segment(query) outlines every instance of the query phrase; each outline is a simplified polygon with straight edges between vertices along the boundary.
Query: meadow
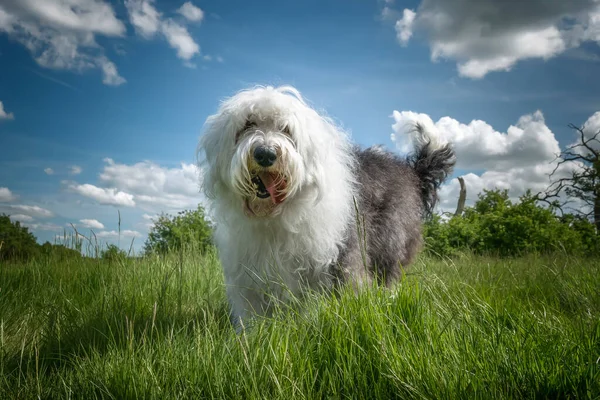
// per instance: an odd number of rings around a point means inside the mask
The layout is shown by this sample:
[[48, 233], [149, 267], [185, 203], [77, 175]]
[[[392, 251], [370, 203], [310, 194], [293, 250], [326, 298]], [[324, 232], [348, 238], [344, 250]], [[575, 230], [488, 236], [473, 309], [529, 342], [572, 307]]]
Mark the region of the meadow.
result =
[[450, 260], [421, 255], [394, 289], [368, 288], [357, 294], [345, 290], [338, 296], [308, 296], [302, 306], [280, 311], [275, 317], [257, 322], [243, 334], [236, 334], [229, 322], [222, 275], [214, 250], [204, 254], [191, 249], [158, 257], [75, 260], [52, 255], [25, 262], [0, 262], [0, 399], [56, 398], [109, 399], [172, 399], [233, 398], [237, 399], [390, 398], [417, 399], [600, 398], [600, 259], [564, 255], [499, 258], [463, 254]]

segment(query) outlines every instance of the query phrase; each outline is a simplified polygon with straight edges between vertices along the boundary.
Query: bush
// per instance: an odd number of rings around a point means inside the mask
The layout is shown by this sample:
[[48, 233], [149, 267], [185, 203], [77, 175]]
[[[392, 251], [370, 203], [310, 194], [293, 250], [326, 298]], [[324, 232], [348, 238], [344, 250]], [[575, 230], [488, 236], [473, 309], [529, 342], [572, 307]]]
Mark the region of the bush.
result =
[[40, 246], [41, 250], [41, 254], [48, 257], [53, 257], [56, 259], [63, 261], [69, 259], [81, 259], [82, 257], [80, 250], [73, 249], [61, 244], [52, 244], [47, 241], [42, 245]]
[[199, 206], [196, 210], [188, 210], [180, 212], [176, 216], [172, 216], [162, 213], [154, 223], [154, 226], [151, 228], [144, 246], [144, 251], [146, 254], [155, 253], [163, 254], [171, 250], [178, 250], [187, 245], [192, 245], [197, 247], [200, 251], [204, 251], [211, 245], [212, 229], [211, 225], [206, 218], [203, 207]]
[[111, 244], [107, 246], [106, 250], [102, 250], [100, 255], [102, 259], [113, 261], [120, 259], [123, 259], [127, 257], [127, 253], [123, 250], [122, 250], [117, 246], [113, 244]]
[[437, 215], [426, 222], [424, 229], [428, 252], [442, 256], [451, 256], [462, 250], [469, 250], [482, 254], [491, 254], [503, 256], [515, 256], [530, 253], [548, 253], [559, 250], [572, 254], [598, 254], [600, 249], [599, 238], [592, 223], [582, 218], [571, 216], [558, 217], [552, 208], [545, 208], [536, 203], [535, 198], [528, 192], [514, 204], [510, 201], [507, 190], [487, 190], [480, 194], [475, 206], [465, 209], [464, 216], [454, 216], [445, 221]]

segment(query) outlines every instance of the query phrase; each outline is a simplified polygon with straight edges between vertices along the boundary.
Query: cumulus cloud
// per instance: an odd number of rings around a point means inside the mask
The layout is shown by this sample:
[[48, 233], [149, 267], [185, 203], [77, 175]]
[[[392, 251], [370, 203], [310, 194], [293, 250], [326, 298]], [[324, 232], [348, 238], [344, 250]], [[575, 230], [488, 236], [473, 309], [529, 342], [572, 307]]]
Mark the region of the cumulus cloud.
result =
[[180, 167], [168, 168], [149, 161], [145, 161], [133, 164], [122, 164], [106, 157], [104, 168], [100, 174], [97, 185], [89, 184], [79, 184], [74, 182], [64, 181], [63, 183], [70, 191], [95, 200], [101, 204], [117, 206], [138, 207], [148, 213], [171, 212], [195, 208], [202, 199], [199, 190], [198, 180], [199, 176], [197, 167], [193, 164], [182, 163]]
[[54, 170], [52, 168], [48, 167], [49, 168], [45, 168], [44, 171], [47, 175], [52, 175], [54, 174]]
[[162, 31], [170, 46], [177, 51], [177, 56], [184, 60], [189, 60], [196, 54], [200, 52], [200, 49], [198, 45], [193, 39], [185, 27], [170, 19], [167, 20], [162, 23]]
[[[3, 104], [1, 100], [0, 102], [0, 120], [4, 120], [2, 119], [9, 120], [13, 120], [14, 118], [14, 114], [11, 112], [6, 112]], [[0, 24], [0, 28], [1, 30], [1, 26]], [[1, 8], [0, 11], [1, 13]]]
[[462, 76], [478, 79], [493, 71], [508, 71], [519, 61], [529, 59], [550, 59], [570, 49], [579, 47], [584, 41], [600, 42], [600, 2], [593, 0], [556, 1], [536, 0], [513, 2], [490, 0], [422, 0], [416, 12], [406, 9], [396, 23], [396, 30], [399, 42], [404, 45], [410, 40], [413, 32], [420, 33], [429, 43], [433, 61], [448, 59], [457, 61], [458, 72]]
[[134, 196], [126, 192], [120, 191], [115, 188], [102, 188], [89, 184], [80, 184], [65, 182], [69, 190], [73, 192], [92, 199], [103, 205], [121, 206], [128, 207], [134, 207], [136, 204], [134, 200]]
[[[413, 149], [408, 131], [415, 122], [421, 123], [426, 128], [453, 144], [457, 157], [457, 172], [462, 172], [467, 188], [467, 204], [473, 204], [479, 194], [485, 189], [507, 189], [511, 198], [516, 199], [530, 189], [535, 193], [545, 191], [552, 182], [550, 175], [557, 166], [557, 156], [561, 151], [554, 134], [547, 126], [541, 111], [521, 116], [515, 125], [509, 126], [506, 132], [500, 132], [484, 121], [476, 120], [466, 124], [449, 117], [444, 117], [435, 122], [427, 115], [406, 111], [394, 111], [392, 115], [394, 119], [392, 139], [401, 153], [405, 153]], [[440, 208], [444, 211], [454, 211], [459, 194], [460, 188], [457, 180], [453, 179], [440, 189]], [[564, 163], [558, 169], [552, 179], [557, 179], [567, 176], [580, 166], [575, 163]], [[597, 113], [587, 120], [586, 125], [595, 126]], [[485, 171], [479, 174], [472, 172], [481, 170]]]
[[18, 221], [22, 223], [26, 223], [31, 222], [35, 219], [32, 216], [23, 214], [13, 214], [15, 215], [10, 215], [10, 219], [13, 221]]
[[8, 0], [0, 4], [0, 31], [20, 43], [28, 49], [37, 63], [44, 68], [78, 71], [97, 69], [101, 71], [104, 85], [118, 86], [126, 81], [120, 76], [116, 67], [104, 54], [104, 50], [96, 40], [96, 36], [113, 37], [123, 37], [126, 31], [124, 24], [117, 18], [111, 5], [103, 0], [47, 0], [43, 1], [31, 0]]
[[[555, 163], [541, 163], [526, 167], [505, 169], [491, 169], [479, 175], [471, 172], [463, 175], [467, 190], [467, 205], [472, 205], [477, 199], [478, 194], [483, 192], [484, 189], [489, 190], [495, 189], [508, 190], [510, 198], [514, 201], [524, 194], [529, 189], [533, 193], [543, 192], [548, 188], [552, 181], [550, 175], [553, 171], [556, 165]], [[455, 211], [460, 190], [460, 186], [457, 179], [453, 179], [441, 188], [440, 193], [440, 209], [444, 211]], [[563, 164], [554, 176], [554, 180], [565, 176], [577, 166], [573, 164]]]
[[80, 166], [74, 165], [69, 168], [69, 174], [72, 175], [77, 175], [81, 173], [82, 172], [82, 168]]
[[119, 75], [116, 65], [105, 57], [101, 57], [99, 60], [99, 66], [103, 73], [103, 81], [102, 81], [105, 85], [112, 86], [118, 86], [126, 82], [124, 78]]
[[82, 227], [86, 228], [95, 229], [104, 229], [104, 225], [102, 223], [95, 219], [82, 219], [78, 222], [80, 222]]
[[394, 111], [392, 115], [395, 121], [392, 127], [394, 131], [392, 138], [401, 152], [409, 152], [412, 148], [410, 136], [405, 133], [417, 122], [421, 123], [424, 127], [454, 145], [458, 160], [457, 167], [471, 169], [508, 168], [552, 161], [560, 151], [560, 147], [552, 131], [546, 126], [543, 114], [539, 111], [520, 117], [516, 124], [509, 126], [505, 133], [497, 131], [485, 121], [474, 120], [466, 125], [450, 117], [443, 117], [434, 123], [428, 115], [415, 113], [410, 111]]
[[18, 204], [14, 204], [12, 205], [4, 205], [0, 206], [0, 213], [5, 213], [10, 215], [15, 214], [27, 215], [33, 218], [50, 218], [54, 216], [53, 212], [44, 208], [37, 206]]
[[140, 0], [129, 0], [125, 2], [129, 14], [129, 18], [137, 33], [146, 39], [150, 39], [159, 31], [161, 15], [152, 4], [152, 1]]
[[[162, 14], [155, 8], [153, 0], [127, 0], [125, 3], [128, 13], [130, 21], [139, 35], [146, 39], [151, 39], [160, 34], [164, 37], [172, 48], [175, 49], [179, 58], [185, 61], [189, 61], [193, 56], [200, 53], [200, 47], [191, 36], [185, 26], [170, 18], [163, 18]], [[192, 8], [184, 8], [189, 12]], [[190, 3], [191, 7], [197, 8]]]
[[194, 22], [199, 22], [203, 20], [204, 16], [204, 12], [198, 7], [188, 1], [181, 6], [177, 11], [180, 14], [188, 20]]
[[[600, 110], [591, 116], [583, 125], [582, 130], [584, 135], [584, 139], [588, 141], [588, 146], [592, 149], [596, 151], [600, 151]], [[579, 136], [573, 144], [577, 143], [577, 140], [581, 140]], [[578, 150], [583, 152], [583, 148], [579, 147]], [[591, 140], [595, 137], [595, 140]]]
[[408, 42], [412, 36], [413, 32], [413, 26], [416, 14], [413, 10], [408, 9], [404, 9], [402, 18], [396, 21], [395, 27], [397, 34], [397, 38], [401, 45], [406, 46]]
[[0, 202], [11, 202], [16, 200], [17, 196], [12, 193], [8, 188], [4, 187], [0, 187]]
[[101, 231], [96, 233], [96, 237], [106, 239], [116, 239], [120, 237], [123, 238], [131, 238], [144, 236], [139, 232], [134, 230], [123, 230], [119, 232], [117, 231], [111, 230], [113, 231]]
[[152, 215], [145, 213], [142, 215], [143, 221], [142, 225], [146, 228], [149, 229], [153, 226], [154, 226], [154, 222], [158, 217], [158, 215]]
[[166, 168], [149, 161], [144, 161], [131, 165], [115, 163], [112, 159], [108, 158], [104, 160], [106, 164], [99, 177], [101, 182], [104, 186], [115, 187], [134, 195], [136, 201], [143, 209], [151, 211], [166, 210], [180, 210], [196, 207], [200, 200], [198, 181], [198, 168], [193, 164], [182, 163], [180, 168]]

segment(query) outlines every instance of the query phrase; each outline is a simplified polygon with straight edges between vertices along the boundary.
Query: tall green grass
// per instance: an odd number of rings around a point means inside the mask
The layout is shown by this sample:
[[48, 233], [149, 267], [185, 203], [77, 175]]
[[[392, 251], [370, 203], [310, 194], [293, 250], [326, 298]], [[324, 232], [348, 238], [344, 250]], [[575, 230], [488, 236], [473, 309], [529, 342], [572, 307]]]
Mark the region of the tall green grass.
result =
[[237, 335], [229, 323], [221, 271], [215, 253], [203, 254], [190, 250], [156, 258], [68, 261], [50, 257], [23, 264], [0, 264], [0, 398], [112, 398], [116, 399], [203, 398], [361, 398], [469, 399], [520, 398], [600, 398], [600, 260], [559, 257], [531, 257], [507, 260], [469, 256], [454, 261], [419, 258], [395, 289], [368, 288], [355, 295], [350, 289], [337, 296], [311, 296], [299, 306], [257, 323], [244, 334]]

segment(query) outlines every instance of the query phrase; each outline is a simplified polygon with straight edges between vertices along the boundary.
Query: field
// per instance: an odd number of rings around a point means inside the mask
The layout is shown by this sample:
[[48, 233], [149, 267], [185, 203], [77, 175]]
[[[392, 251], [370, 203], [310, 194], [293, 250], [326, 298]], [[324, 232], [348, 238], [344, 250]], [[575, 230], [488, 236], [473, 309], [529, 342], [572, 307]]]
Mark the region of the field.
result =
[[229, 323], [221, 273], [215, 255], [190, 251], [161, 258], [74, 261], [49, 258], [23, 264], [11, 263], [0, 264], [0, 398], [112, 398], [116, 399], [201, 398], [269, 399], [340, 398], [490, 399], [497, 398], [600, 398], [600, 260], [554, 256], [501, 259], [465, 255], [452, 261], [421, 256], [394, 290], [369, 288], [358, 295], [345, 291], [340, 297], [311, 296], [301, 308], [294, 308], [259, 323], [244, 335], [236, 335]]

